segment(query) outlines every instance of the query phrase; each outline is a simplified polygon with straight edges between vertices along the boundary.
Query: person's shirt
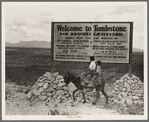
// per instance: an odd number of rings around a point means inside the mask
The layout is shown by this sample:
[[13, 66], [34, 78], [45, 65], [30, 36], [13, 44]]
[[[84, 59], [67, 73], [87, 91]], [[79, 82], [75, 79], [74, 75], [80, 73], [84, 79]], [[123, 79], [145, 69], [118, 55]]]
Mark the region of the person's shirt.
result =
[[93, 60], [90, 64], [89, 69], [91, 70], [95, 70], [96, 66], [95, 62]]
[[101, 69], [100, 65], [97, 65], [96, 69], [96, 73], [98, 73], [98, 75], [101, 75]]

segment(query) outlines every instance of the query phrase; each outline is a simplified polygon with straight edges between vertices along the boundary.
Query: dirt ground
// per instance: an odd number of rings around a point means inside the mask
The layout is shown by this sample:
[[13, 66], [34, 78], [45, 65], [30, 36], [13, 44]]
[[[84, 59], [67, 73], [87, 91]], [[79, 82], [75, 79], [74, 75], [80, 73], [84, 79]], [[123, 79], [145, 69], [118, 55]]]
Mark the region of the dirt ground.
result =
[[104, 98], [101, 95], [101, 99], [103, 100], [102, 103], [100, 99], [98, 103], [96, 106], [94, 106], [90, 103], [88, 103], [88, 102], [84, 104], [76, 101], [76, 102], [66, 103], [59, 104], [49, 103], [51, 102], [46, 103], [43, 101], [36, 100], [32, 102], [30, 101], [26, 98], [26, 94], [22, 92], [22, 93], [19, 92], [12, 88], [9, 88], [13, 86], [11, 86], [7, 84], [6, 87], [7, 87], [7, 91], [11, 92], [7, 94], [7, 98], [5, 101], [5, 105], [6, 115], [120, 115], [114, 110], [109, 110], [105, 108], [105, 104], [103, 103], [104, 102]]

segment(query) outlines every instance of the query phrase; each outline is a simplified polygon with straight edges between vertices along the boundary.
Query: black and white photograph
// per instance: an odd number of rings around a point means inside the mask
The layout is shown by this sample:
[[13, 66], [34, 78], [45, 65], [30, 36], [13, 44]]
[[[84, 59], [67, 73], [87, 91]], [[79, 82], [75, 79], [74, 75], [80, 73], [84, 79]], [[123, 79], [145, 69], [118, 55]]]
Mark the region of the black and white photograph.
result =
[[148, 97], [147, 54], [147, 2], [143, 1], [127, 2], [122, 1], [120, 2], [114, 1], [112, 2], [2, 2], [2, 39], [1, 43], [2, 55], [2, 120], [148, 120]]

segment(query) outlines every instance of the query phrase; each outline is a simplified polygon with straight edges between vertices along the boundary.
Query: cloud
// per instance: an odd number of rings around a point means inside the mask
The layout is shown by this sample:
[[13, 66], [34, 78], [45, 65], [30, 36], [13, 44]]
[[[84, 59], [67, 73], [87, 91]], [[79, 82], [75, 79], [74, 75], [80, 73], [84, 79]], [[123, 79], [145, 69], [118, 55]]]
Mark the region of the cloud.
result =
[[6, 41], [11, 42], [16, 42], [19, 40], [12, 40], [14, 36], [15, 37], [22, 37], [22, 39], [27, 41], [32, 39], [37, 38], [37, 36], [43, 37], [42, 40], [46, 39], [48, 33], [50, 36], [50, 22], [46, 20], [49, 20], [49, 16], [47, 15], [52, 15], [47, 12], [46, 12], [44, 8], [41, 8], [45, 11], [38, 11], [40, 10], [34, 7], [33, 8], [29, 7], [8, 7], [6, 12], [6, 16], [5, 20], [6, 24], [6, 37], [8, 37]]
[[120, 6], [115, 6], [113, 11], [109, 12], [110, 15], [119, 15], [126, 14], [129, 13], [127, 14], [135, 13], [133, 14], [138, 13], [143, 14], [143, 7], [140, 5], [118, 5]]
[[64, 5], [58, 4], [50, 4], [42, 6], [43, 5], [33, 6], [34, 5], [27, 6], [23, 5], [19, 6], [10, 6], [6, 7], [5, 19], [6, 27], [5, 25], [6, 31], [6, 41], [11, 42], [17, 42], [22, 40], [26, 41], [37, 40], [41, 40], [50, 41], [51, 39], [51, 22], [55, 21], [60, 22], [58, 21], [68, 22], [85, 21], [92, 22], [90, 21], [98, 22], [103, 21], [101, 22], [108, 21], [130, 21], [134, 22], [134, 45], [137, 46], [136, 41], [138, 44], [139, 40], [143, 40], [144, 21], [143, 17], [145, 16], [143, 12], [143, 7], [140, 5], [114, 5], [106, 4], [104, 5], [99, 3], [92, 5], [88, 4], [84, 2], [84, 4], [80, 3], [81, 4], [74, 3], [76, 4], [68, 4]]

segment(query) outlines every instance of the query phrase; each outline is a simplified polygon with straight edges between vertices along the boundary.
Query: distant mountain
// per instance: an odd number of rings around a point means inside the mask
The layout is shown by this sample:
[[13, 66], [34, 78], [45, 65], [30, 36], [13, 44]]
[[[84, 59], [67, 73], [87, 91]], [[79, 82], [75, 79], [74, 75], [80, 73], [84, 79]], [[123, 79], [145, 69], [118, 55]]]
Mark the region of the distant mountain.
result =
[[8, 47], [12, 47], [14, 45], [12, 43], [6, 42], [5, 41], [5, 46]]
[[143, 50], [137, 48], [133, 48], [132, 52], [143, 52]]
[[38, 48], [51, 48], [51, 42], [43, 41], [38, 41], [34, 40], [36, 41], [21, 41], [17, 43], [11, 44], [13, 43], [6, 42], [5, 45], [7, 47], [25, 47]]
[[[13, 43], [6, 42], [5, 45], [7, 47], [25, 47], [38, 48], [51, 48], [51, 42], [43, 41], [39, 41], [33, 40], [35, 41], [21, 41], [17, 43], [11, 44]], [[144, 51], [137, 48], [133, 48], [133, 52], [142, 52]]]

